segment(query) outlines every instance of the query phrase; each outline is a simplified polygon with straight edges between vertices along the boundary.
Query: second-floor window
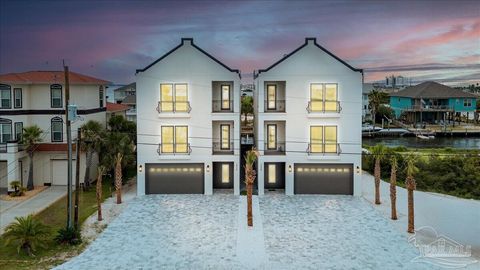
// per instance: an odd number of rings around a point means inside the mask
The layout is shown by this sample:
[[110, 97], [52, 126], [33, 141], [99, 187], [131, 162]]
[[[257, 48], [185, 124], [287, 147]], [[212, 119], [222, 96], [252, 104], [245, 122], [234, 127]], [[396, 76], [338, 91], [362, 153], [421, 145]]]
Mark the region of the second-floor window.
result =
[[15, 122], [14, 126], [15, 128], [15, 140], [20, 141], [21, 141], [21, 140], [23, 133], [23, 122]]
[[102, 108], [104, 107], [104, 90], [103, 86], [100, 86], [99, 91], [99, 107]]
[[335, 112], [339, 110], [338, 99], [338, 88], [337, 84], [312, 83], [310, 86], [310, 111], [315, 112]]
[[50, 89], [51, 101], [51, 108], [61, 108], [63, 107], [62, 92], [62, 86], [58, 84], [53, 84], [55, 85], [51, 85]]
[[0, 84], [0, 109], [10, 109], [11, 107], [11, 87], [8, 85]]
[[269, 150], [273, 150], [277, 148], [277, 126], [274, 124], [268, 124], [267, 127], [267, 149]]
[[58, 117], [56, 117], [51, 120], [51, 141], [54, 142], [62, 142], [63, 140], [63, 122], [62, 118]]
[[310, 143], [309, 152], [314, 153], [337, 153], [337, 126], [310, 126]]
[[464, 99], [464, 107], [471, 107], [472, 105], [472, 100], [470, 99]]
[[224, 110], [230, 110], [230, 85], [222, 85], [221, 88], [221, 109]]
[[161, 126], [161, 153], [188, 153], [189, 148], [188, 145], [188, 126]]
[[277, 90], [276, 85], [267, 85], [267, 109], [270, 110], [275, 110], [276, 108]]
[[22, 88], [14, 88], [14, 108], [22, 108]]
[[160, 84], [160, 106], [161, 112], [189, 112], [188, 95], [188, 89], [187, 84]]
[[230, 148], [230, 125], [226, 124], [222, 124], [221, 126], [220, 124], [221, 130], [221, 149], [224, 150], [229, 150]]
[[12, 126], [11, 122], [7, 121], [2, 121], [0, 118], [0, 143], [6, 143], [12, 140]]

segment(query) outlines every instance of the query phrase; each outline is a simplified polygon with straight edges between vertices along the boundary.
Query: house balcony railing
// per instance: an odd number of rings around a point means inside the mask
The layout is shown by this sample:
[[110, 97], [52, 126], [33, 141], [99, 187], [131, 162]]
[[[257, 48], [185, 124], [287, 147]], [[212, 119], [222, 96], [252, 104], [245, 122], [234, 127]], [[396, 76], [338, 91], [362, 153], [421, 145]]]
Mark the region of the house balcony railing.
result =
[[162, 144], [159, 144], [159, 146], [156, 152], [160, 155], [189, 155], [192, 151], [191, 147], [189, 143], [166, 143]]
[[212, 143], [212, 154], [217, 155], [233, 155], [234, 153], [234, 142], [224, 143], [218, 141]]
[[306, 109], [308, 113], [340, 113], [342, 109], [339, 101], [319, 100], [313, 100], [309, 101]]
[[156, 108], [159, 113], [190, 113], [191, 109], [190, 102], [188, 101], [159, 101], [158, 104], [157, 108]]
[[286, 111], [285, 100], [274, 100], [268, 101], [270, 100], [265, 100], [264, 103], [264, 112], [284, 112]]
[[310, 155], [337, 155], [341, 154], [341, 151], [340, 144], [336, 143], [310, 143], [308, 144], [307, 153]]
[[233, 108], [234, 104], [233, 105], [233, 100], [212, 100], [212, 112], [233, 112]]
[[414, 105], [404, 109], [404, 111], [453, 111], [453, 107], [452, 107], [448, 105]]
[[7, 143], [0, 143], [0, 153], [7, 153], [8, 150]]
[[10, 142], [0, 143], [0, 153], [14, 153], [24, 151], [24, 145], [15, 141], [8, 141]]
[[267, 155], [285, 155], [285, 142], [276, 142], [273, 146], [271, 142], [270, 144], [270, 146], [268, 142], [267, 141], [264, 145], [264, 154]]

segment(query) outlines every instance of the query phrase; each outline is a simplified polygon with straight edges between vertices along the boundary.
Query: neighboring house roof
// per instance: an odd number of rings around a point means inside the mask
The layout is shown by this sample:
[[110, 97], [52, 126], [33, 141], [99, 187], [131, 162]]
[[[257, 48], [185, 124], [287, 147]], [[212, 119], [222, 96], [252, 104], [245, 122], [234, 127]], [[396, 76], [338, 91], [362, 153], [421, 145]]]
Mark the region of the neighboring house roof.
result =
[[136, 104], [136, 95], [127, 95], [121, 102], [121, 104], [127, 104], [125, 105], [132, 104]]
[[180, 44], [171, 50], [143, 69], [138, 69], [137, 68], [136, 73], [143, 72], [147, 70], [154, 65], [159, 62], [178, 49], [184, 45], [185, 41], [189, 41], [194, 48], [195, 48], [217, 63], [224, 67], [231, 72], [235, 72], [238, 73], [238, 74], [241, 79], [241, 75], [239, 70], [237, 69], [232, 69], [211, 55], [193, 43], [193, 38], [182, 38]]
[[107, 102], [106, 104], [107, 112], [114, 112], [125, 111], [129, 109], [129, 107], [127, 105], [114, 103]]
[[128, 90], [135, 89], [136, 91], [136, 82], [132, 82], [134, 83], [131, 83], [127, 85], [121, 87], [114, 90], [114, 92]]
[[304, 44], [290, 53], [286, 55], [278, 61], [273, 64], [267, 68], [265, 69], [260, 69], [255, 75], [254, 73], [254, 78], [257, 78], [260, 73], [268, 71], [282, 62], [299, 51], [303, 48], [308, 45], [308, 41], [313, 41], [315, 46], [322, 50], [329, 55], [346, 66], [350, 69], [356, 72], [360, 72], [363, 73], [363, 69], [357, 69], [353, 67], [332, 53], [321, 46], [316, 42], [316, 38], [309, 38], [307, 37]]
[[[4, 74], [0, 75], [0, 83], [23, 84], [47, 84], [64, 83], [64, 71], [27, 71], [29, 72], [16, 73], [12, 73]], [[85, 75], [70, 71], [69, 74], [69, 84], [87, 84], [106, 85], [111, 84], [111, 82], [93, 77]]]
[[431, 81], [427, 81], [417, 85], [406, 88], [397, 92], [391, 93], [390, 96], [400, 97], [419, 98], [434, 98], [438, 99], [445, 98], [476, 98], [476, 96], [470, 93], [465, 92], [459, 89], [455, 89], [448, 86]]

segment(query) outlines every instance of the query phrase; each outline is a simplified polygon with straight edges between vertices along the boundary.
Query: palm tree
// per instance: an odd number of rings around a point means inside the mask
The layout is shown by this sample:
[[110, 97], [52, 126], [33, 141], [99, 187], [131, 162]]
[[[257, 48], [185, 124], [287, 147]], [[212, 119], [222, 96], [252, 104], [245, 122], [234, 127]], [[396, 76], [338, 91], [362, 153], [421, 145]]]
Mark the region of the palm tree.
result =
[[252, 202], [253, 185], [255, 180], [256, 174], [256, 173], [253, 167], [258, 155], [258, 151], [254, 149], [247, 151], [245, 155], [245, 175], [246, 179], [245, 181], [247, 189], [247, 220], [248, 226], [253, 226]]
[[396, 175], [398, 163], [397, 165], [397, 159], [394, 155], [391, 160], [391, 170], [390, 185], [390, 189], [391, 209], [391, 219], [393, 220], [397, 220], [396, 201], [396, 180], [397, 176]]
[[122, 200], [121, 199], [122, 177], [122, 167], [123, 153], [119, 152], [115, 155], [114, 163], [115, 161], [115, 186], [116, 192], [117, 204], [121, 204]]
[[44, 238], [49, 234], [48, 227], [43, 224], [39, 221], [33, 218], [33, 215], [30, 215], [26, 217], [15, 217], [16, 222], [13, 222], [6, 227], [5, 232], [3, 236], [5, 240], [5, 245], [16, 245], [18, 254], [22, 250], [30, 256], [34, 256], [33, 252], [35, 252], [37, 247], [44, 247], [46, 242]]
[[42, 140], [41, 136], [43, 132], [37, 125], [32, 125], [34, 126], [30, 126], [23, 129], [23, 134], [21, 138], [21, 141], [29, 156], [30, 161], [28, 178], [27, 185], [27, 190], [31, 190], [34, 188], [33, 181], [33, 159], [34, 153], [37, 147], [37, 144], [41, 142]]
[[98, 150], [100, 146], [103, 129], [102, 125], [98, 121], [90, 120], [85, 124], [81, 127], [82, 133], [82, 138], [81, 143], [82, 150], [86, 152], [86, 165], [84, 179], [84, 183], [85, 187], [89, 187], [91, 182], [90, 175], [90, 170], [91, 170], [93, 154], [96, 152], [98, 153]]
[[371, 111], [373, 123], [373, 126], [375, 126], [376, 120], [376, 114], [381, 104], [384, 104], [388, 102], [388, 98], [389, 98], [388, 94], [374, 89], [368, 94], [369, 102], [369, 106]]
[[381, 160], [385, 158], [384, 157], [386, 150], [385, 146], [381, 144], [377, 144], [371, 149], [371, 153], [375, 161], [374, 175], [375, 181], [375, 204], [381, 204], [380, 197], [380, 188], [381, 168]]
[[98, 221], [102, 221], [102, 210], [101, 206], [102, 198], [102, 181], [103, 175], [105, 172], [105, 167], [101, 165], [97, 167], [97, 175], [96, 192], [96, 196], [98, 212], [97, 219]]
[[406, 159], [406, 173], [407, 177], [406, 179], [406, 183], [408, 198], [408, 227], [407, 232], [410, 233], [414, 233], [414, 191], [416, 188], [416, 183], [413, 175], [415, 174], [418, 169], [415, 164], [416, 160], [416, 156], [412, 154], [413, 155], [409, 155]]

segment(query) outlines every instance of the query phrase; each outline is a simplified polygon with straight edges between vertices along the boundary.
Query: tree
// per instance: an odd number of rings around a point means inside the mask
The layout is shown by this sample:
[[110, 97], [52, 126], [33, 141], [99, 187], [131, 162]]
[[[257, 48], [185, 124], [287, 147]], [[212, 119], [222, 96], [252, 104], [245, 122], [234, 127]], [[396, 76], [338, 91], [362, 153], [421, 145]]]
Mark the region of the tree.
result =
[[253, 226], [252, 202], [253, 185], [255, 180], [256, 174], [256, 173], [253, 167], [258, 155], [258, 151], [254, 149], [247, 151], [245, 155], [245, 175], [246, 179], [245, 181], [247, 189], [247, 220], [248, 226]]
[[98, 121], [90, 120], [85, 124], [81, 127], [82, 133], [82, 138], [81, 143], [82, 150], [86, 152], [86, 164], [84, 180], [84, 185], [88, 188], [91, 182], [90, 176], [90, 172], [92, 164], [93, 155], [96, 151], [98, 153], [99, 149], [101, 145], [101, 140], [103, 132], [103, 127]]
[[102, 201], [102, 181], [103, 175], [105, 172], [105, 167], [101, 165], [102, 166], [98, 166], [97, 170], [97, 174], [96, 193], [97, 206], [98, 210], [97, 219], [98, 221], [102, 221], [103, 217], [102, 216], [102, 209], [101, 205]]
[[376, 121], [376, 114], [380, 105], [388, 103], [388, 98], [389, 98], [388, 94], [374, 89], [368, 94], [369, 102], [369, 106], [373, 120], [373, 125], [375, 125]]
[[45, 247], [45, 238], [49, 233], [48, 227], [43, 224], [39, 221], [33, 218], [33, 215], [30, 215], [26, 217], [15, 217], [16, 222], [13, 222], [6, 227], [5, 232], [3, 236], [5, 240], [5, 245], [16, 245], [18, 254], [22, 249], [28, 256], [34, 256], [33, 252], [35, 252], [38, 247]]
[[396, 182], [397, 174], [396, 176], [397, 170], [397, 165], [398, 167], [397, 160], [397, 159], [394, 155], [391, 160], [391, 170], [390, 185], [390, 189], [391, 209], [391, 219], [393, 220], [397, 220], [396, 201]]
[[386, 152], [386, 148], [382, 144], [378, 144], [371, 148], [371, 153], [375, 161], [374, 177], [375, 179], [375, 204], [381, 204], [380, 197], [380, 188], [381, 168], [381, 162], [384, 158], [384, 156]]
[[28, 178], [27, 185], [27, 190], [31, 190], [34, 188], [33, 181], [33, 159], [34, 153], [37, 147], [37, 144], [41, 142], [42, 140], [41, 136], [43, 132], [37, 125], [32, 125], [34, 126], [30, 126], [23, 129], [23, 134], [21, 138], [21, 141], [29, 156], [30, 161]]
[[416, 188], [416, 183], [414, 178], [414, 174], [416, 173], [418, 169], [415, 164], [416, 160], [416, 156], [412, 154], [407, 157], [405, 161], [406, 163], [406, 185], [408, 197], [408, 227], [407, 232], [410, 233], [414, 233], [414, 191]]
[[130, 121], [126, 120], [123, 116], [119, 115], [113, 115], [109, 120], [108, 124], [110, 131], [123, 133], [129, 136], [132, 141], [136, 144], [136, 133], [137, 131], [135, 122]]
[[245, 122], [247, 122], [247, 118], [249, 114], [253, 114], [254, 112], [253, 101], [253, 97], [249, 96], [245, 96], [241, 98], [241, 114], [243, 114], [245, 118]]

